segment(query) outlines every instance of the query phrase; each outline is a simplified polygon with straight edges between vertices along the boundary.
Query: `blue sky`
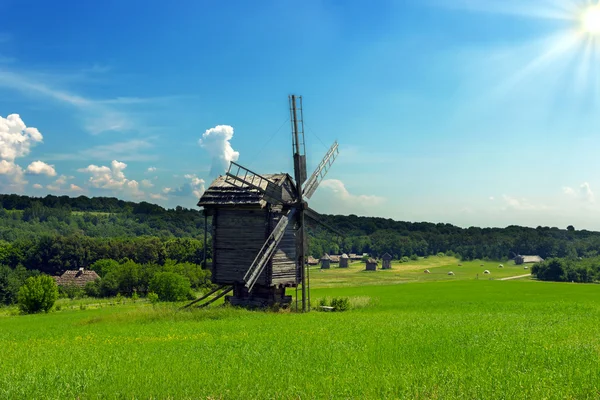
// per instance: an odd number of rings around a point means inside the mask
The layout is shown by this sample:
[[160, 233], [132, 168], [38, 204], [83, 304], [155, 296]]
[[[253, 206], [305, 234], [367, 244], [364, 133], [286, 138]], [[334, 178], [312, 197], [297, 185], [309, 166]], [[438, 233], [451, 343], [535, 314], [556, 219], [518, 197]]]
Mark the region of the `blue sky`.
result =
[[448, 222], [464, 226], [506, 226], [512, 224], [600, 229], [600, 208], [594, 194], [600, 188], [599, 167], [600, 52], [590, 0], [465, 0], [315, 1], [115, 1], [96, 2], [4, 0], [0, 2], [0, 146], [0, 191], [6, 193], [87, 195], [151, 201], [168, 207], [196, 205], [197, 197], [210, 182], [215, 155], [222, 151], [260, 174], [293, 170], [287, 94], [295, 93], [304, 97], [308, 164], [312, 171], [335, 138], [340, 142], [340, 156], [310, 203], [321, 212], [380, 216], [402, 220]]

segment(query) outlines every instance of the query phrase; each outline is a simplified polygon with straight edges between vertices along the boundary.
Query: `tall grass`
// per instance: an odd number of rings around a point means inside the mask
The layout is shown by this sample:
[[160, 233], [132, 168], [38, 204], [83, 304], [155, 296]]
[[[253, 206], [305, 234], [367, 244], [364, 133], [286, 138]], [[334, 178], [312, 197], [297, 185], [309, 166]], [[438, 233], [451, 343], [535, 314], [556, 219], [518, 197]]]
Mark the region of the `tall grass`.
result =
[[327, 297], [369, 298], [370, 305], [341, 313], [275, 313], [224, 308], [179, 312], [173, 307], [130, 304], [84, 311], [75, 310], [43, 315], [7, 317], [0, 318], [0, 398], [228, 398], [239, 399], [290, 398], [441, 398], [570, 398], [575, 399], [598, 398], [600, 391], [600, 286], [511, 281], [464, 281], [455, 282], [313, 290], [312, 299]]

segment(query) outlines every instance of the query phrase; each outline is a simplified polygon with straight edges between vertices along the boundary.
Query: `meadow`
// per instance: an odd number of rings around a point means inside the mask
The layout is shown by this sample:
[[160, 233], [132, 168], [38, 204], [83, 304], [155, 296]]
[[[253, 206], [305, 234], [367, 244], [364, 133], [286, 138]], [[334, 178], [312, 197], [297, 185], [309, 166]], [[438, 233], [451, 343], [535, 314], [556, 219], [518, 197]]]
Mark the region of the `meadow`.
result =
[[[361, 307], [344, 312], [317, 312], [305, 313], [248, 311], [225, 307], [181, 312], [171, 305], [153, 306], [146, 302], [116, 304], [84, 309], [63, 307], [61, 311], [42, 315], [0, 317], [0, 398], [230, 398], [234, 399], [295, 398], [438, 398], [442, 399], [521, 398], [600, 398], [600, 286], [520, 280], [474, 279], [481, 262], [463, 263], [464, 274], [450, 279], [443, 272], [453, 260], [420, 260], [413, 265], [395, 266], [393, 272], [362, 273], [358, 265], [346, 271], [311, 271], [313, 303], [322, 297], [345, 296], [360, 300]], [[524, 269], [514, 266], [502, 274], [521, 275]], [[424, 264], [433, 272], [421, 279]], [[357, 282], [352, 287], [347, 275]]]

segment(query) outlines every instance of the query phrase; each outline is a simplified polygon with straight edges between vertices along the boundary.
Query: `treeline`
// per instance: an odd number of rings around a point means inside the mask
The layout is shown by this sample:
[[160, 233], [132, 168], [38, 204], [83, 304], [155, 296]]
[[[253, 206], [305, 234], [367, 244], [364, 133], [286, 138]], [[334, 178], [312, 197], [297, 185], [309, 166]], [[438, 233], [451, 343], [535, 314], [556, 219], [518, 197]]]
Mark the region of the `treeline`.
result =
[[[13, 195], [0, 195], [0, 239], [16, 247], [19, 261], [28, 268], [40, 268], [49, 259], [53, 265], [63, 264], [69, 267], [88, 263], [101, 258], [125, 257], [143, 263], [145, 257], [128, 244], [143, 236], [140, 243], [160, 260], [167, 241], [177, 238], [187, 238], [197, 240], [200, 247], [204, 239], [204, 217], [201, 211], [181, 208], [167, 209], [152, 204], [128, 202], [112, 198], [99, 198], [52, 196], [41, 198]], [[501, 228], [462, 228], [445, 223], [407, 222], [370, 217], [323, 215], [323, 221], [346, 234], [342, 238], [309, 222], [309, 249], [312, 256], [319, 257], [324, 253], [368, 253], [376, 257], [388, 252], [398, 259], [402, 257], [434, 255], [438, 253], [453, 254], [463, 259], [506, 259], [518, 254], [535, 254], [544, 258], [581, 257], [589, 258], [600, 255], [600, 233], [574, 229], [571, 225], [565, 229], [546, 227], [529, 228], [516, 226]], [[58, 256], [44, 255], [48, 246], [57, 241], [67, 249]], [[35, 261], [34, 252], [41, 252], [40, 261]], [[37, 250], [26, 251], [30, 247]], [[210, 244], [210, 231], [207, 239]]]
[[531, 269], [532, 273], [537, 279], [545, 281], [567, 282], [588, 283], [592, 283], [600, 280], [600, 257], [594, 257], [592, 258], [553, 258], [540, 263], [535, 264]]
[[180, 238], [164, 239], [156, 237], [108, 238], [93, 238], [79, 234], [69, 236], [53, 235], [46, 235], [31, 239], [24, 239], [11, 242], [0, 241], [0, 265], [4, 265], [14, 268], [22, 266], [29, 270], [36, 270], [51, 275], [59, 275], [70, 269], [87, 268], [99, 260], [107, 259], [116, 260], [130, 260], [136, 263], [143, 264], [164, 265], [167, 260], [172, 260], [179, 263], [189, 263], [199, 265], [204, 261], [204, 245], [203, 241], [191, 238]]

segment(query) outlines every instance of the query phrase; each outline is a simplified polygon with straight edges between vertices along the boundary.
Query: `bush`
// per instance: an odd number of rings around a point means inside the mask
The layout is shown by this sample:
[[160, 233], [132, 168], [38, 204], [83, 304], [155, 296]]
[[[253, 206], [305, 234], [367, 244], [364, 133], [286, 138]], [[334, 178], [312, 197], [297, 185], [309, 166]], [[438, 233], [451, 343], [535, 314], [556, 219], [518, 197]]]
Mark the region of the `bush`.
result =
[[150, 290], [158, 295], [158, 298], [162, 301], [181, 301], [186, 300], [191, 288], [189, 279], [176, 273], [168, 272], [157, 272], [150, 282]]
[[350, 302], [348, 298], [346, 297], [343, 297], [339, 298], [333, 298], [331, 302], [331, 307], [333, 307], [335, 312], [336, 311], [345, 311], [349, 309], [350, 309]]
[[76, 298], [82, 297], [83, 293], [84, 293], [82, 289], [79, 287], [75, 285], [67, 285], [63, 286], [59, 286], [58, 288], [59, 290], [59, 294], [60, 298], [67, 297], [72, 300]]
[[149, 292], [147, 296], [148, 300], [150, 301], [150, 303], [154, 304], [158, 303], [159, 299], [159, 298], [157, 294], [153, 292]]
[[87, 282], [84, 288], [84, 291], [87, 296], [92, 297], [100, 297], [100, 279], [96, 279], [95, 281], [91, 282]]
[[416, 261], [418, 260], [418, 256], [416, 254], [412, 254], [410, 257], [410, 260]]
[[439, 257], [445, 257], [446, 255], [442, 252], [438, 252], [437, 255]]
[[58, 297], [58, 289], [54, 279], [46, 275], [40, 275], [40, 276], [28, 278], [20, 289], [18, 295], [18, 300], [19, 308], [24, 312], [28, 314], [40, 312], [47, 312], [51, 309]]
[[408, 256], [403, 256], [400, 261], [403, 263], [409, 262], [410, 260]]

